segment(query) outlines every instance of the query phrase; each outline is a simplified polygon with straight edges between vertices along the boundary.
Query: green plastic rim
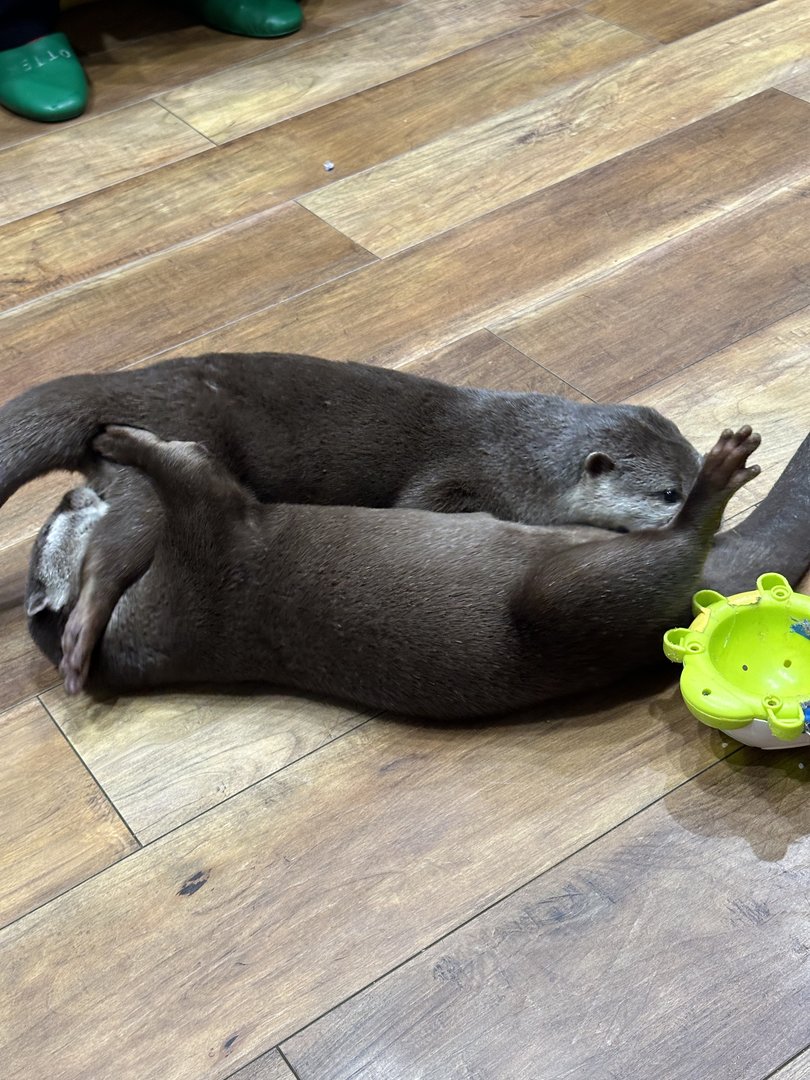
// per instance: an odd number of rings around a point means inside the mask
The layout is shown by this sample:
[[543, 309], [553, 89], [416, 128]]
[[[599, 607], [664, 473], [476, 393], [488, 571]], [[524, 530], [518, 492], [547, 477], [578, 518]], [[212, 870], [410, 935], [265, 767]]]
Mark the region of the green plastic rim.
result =
[[810, 597], [795, 593], [786, 579], [778, 573], [766, 573], [759, 577], [756, 590], [726, 598], [711, 589], [696, 593], [693, 602], [695, 617], [689, 628], [673, 628], [664, 635], [664, 651], [668, 658], [683, 665], [680, 687], [686, 705], [698, 719], [709, 726], [732, 730], [742, 728], [757, 720], [765, 722], [775, 738], [789, 742], [810, 731]]

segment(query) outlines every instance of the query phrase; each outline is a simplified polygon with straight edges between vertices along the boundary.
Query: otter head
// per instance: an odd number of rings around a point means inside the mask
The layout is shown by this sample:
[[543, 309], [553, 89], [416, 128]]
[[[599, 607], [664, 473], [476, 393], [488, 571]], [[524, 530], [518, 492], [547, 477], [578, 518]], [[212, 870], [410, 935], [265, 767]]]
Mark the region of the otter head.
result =
[[30, 618], [46, 610], [58, 613], [72, 607], [79, 593], [82, 563], [93, 529], [100, 518], [107, 512], [108, 506], [91, 488], [81, 487], [69, 491], [42, 527], [36, 539], [31, 557], [25, 597], [25, 611]]
[[581, 459], [579, 480], [567, 494], [566, 503], [573, 520], [620, 531], [664, 527], [677, 514], [696, 479], [701, 465], [701, 457], [673, 423], [654, 410], [646, 407], [626, 406], [613, 415], [614, 423], [609, 430], [593, 433], [590, 447]]

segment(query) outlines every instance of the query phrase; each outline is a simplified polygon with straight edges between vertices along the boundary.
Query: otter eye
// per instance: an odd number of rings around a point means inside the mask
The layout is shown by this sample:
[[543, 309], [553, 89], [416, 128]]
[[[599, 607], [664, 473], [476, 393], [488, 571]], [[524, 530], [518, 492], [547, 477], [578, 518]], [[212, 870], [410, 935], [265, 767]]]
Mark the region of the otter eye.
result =
[[659, 497], [668, 504], [674, 504], [682, 501], [682, 494], [676, 489], [668, 489], [659, 493]]

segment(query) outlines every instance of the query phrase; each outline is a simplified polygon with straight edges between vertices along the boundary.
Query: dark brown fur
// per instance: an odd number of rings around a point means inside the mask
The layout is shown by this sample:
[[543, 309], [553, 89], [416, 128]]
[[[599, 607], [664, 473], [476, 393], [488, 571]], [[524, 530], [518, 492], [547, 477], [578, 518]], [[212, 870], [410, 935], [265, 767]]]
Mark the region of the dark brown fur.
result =
[[0, 409], [0, 505], [26, 481], [57, 467], [94, 472], [93, 437], [110, 423], [147, 428], [164, 439], [200, 442], [262, 501], [417, 508], [449, 512], [485, 511], [499, 518], [534, 524], [580, 523], [620, 529], [664, 524], [674, 514], [698, 472], [699, 456], [672, 423], [650, 408], [624, 405], [585, 405], [554, 396], [462, 388], [384, 368], [284, 354], [218, 354], [172, 360], [137, 370], [63, 377], [28, 390]]
[[[695, 486], [674, 521], [666, 527], [622, 535], [509, 524], [484, 515], [440, 515], [417, 511], [261, 504], [209, 454], [195, 444], [164, 442], [146, 432], [114, 427], [96, 440], [96, 448], [112, 461], [141, 470], [154, 486], [165, 512], [152, 564], [119, 601], [96, 653], [95, 675], [106, 685], [135, 688], [180, 682], [260, 680], [351, 700], [370, 707], [441, 718], [481, 715], [527, 706], [554, 696], [608, 683], [660, 654], [660, 633], [683, 616], [729, 496], [759, 470], [743, 466], [759, 440], [747, 427], [734, 436], [727, 431], [706, 459]], [[83, 673], [75, 647], [82, 621], [74, 619], [63, 660], [68, 689], [77, 689]], [[32, 616], [33, 635], [52, 656], [60, 651], [52, 619], [45, 609]], [[80, 596], [73, 615], [84, 608]]]
[[163, 515], [151, 487], [140, 475], [100, 465], [90, 445], [105, 423], [123, 423], [148, 428], [163, 438], [200, 442], [262, 501], [420, 508], [448, 512], [488, 512], [500, 518], [536, 524], [581, 523], [622, 530], [663, 524], [673, 516], [698, 472], [699, 456], [672, 423], [650, 408], [584, 405], [553, 396], [461, 388], [387, 369], [286, 354], [219, 354], [173, 360], [137, 370], [65, 377], [33, 388], [0, 409], [0, 503], [26, 481], [52, 468], [81, 468], [109, 503], [110, 513], [99, 527], [103, 538], [90, 552], [80, 621], [84, 651], [89, 654], [123, 591], [147, 568]]

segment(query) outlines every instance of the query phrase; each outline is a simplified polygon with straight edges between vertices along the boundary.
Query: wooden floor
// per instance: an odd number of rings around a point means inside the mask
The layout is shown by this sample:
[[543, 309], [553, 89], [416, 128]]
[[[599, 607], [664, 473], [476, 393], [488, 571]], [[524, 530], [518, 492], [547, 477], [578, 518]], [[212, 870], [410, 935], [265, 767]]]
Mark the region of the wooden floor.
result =
[[[435, 727], [279, 694], [170, 693], [103, 703], [67, 699], [26, 635], [21, 602], [30, 539], [67, 482], [55, 475], [20, 492], [0, 513], [0, 1072], [4, 1080], [666, 1080], [801, 1080], [810, 1074], [810, 752], [753, 753], [692, 720], [671, 681], [643, 682], [492, 725]], [[162, 356], [216, 349], [292, 349], [394, 365], [456, 382], [657, 405], [704, 449], [724, 425], [751, 420], [763, 432], [762, 477], [732, 504], [740, 512], [762, 497], [809, 428], [810, 381], [810, 5], [803, 0], [305, 0], [305, 30], [271, 43], [216, 34], [174, 12], [131, 0], [74, 9], [64, 21], [94, 84], [87, 116], [53, 128], [0, 114], [0, 398], [57, 373], [118, 368]]]

